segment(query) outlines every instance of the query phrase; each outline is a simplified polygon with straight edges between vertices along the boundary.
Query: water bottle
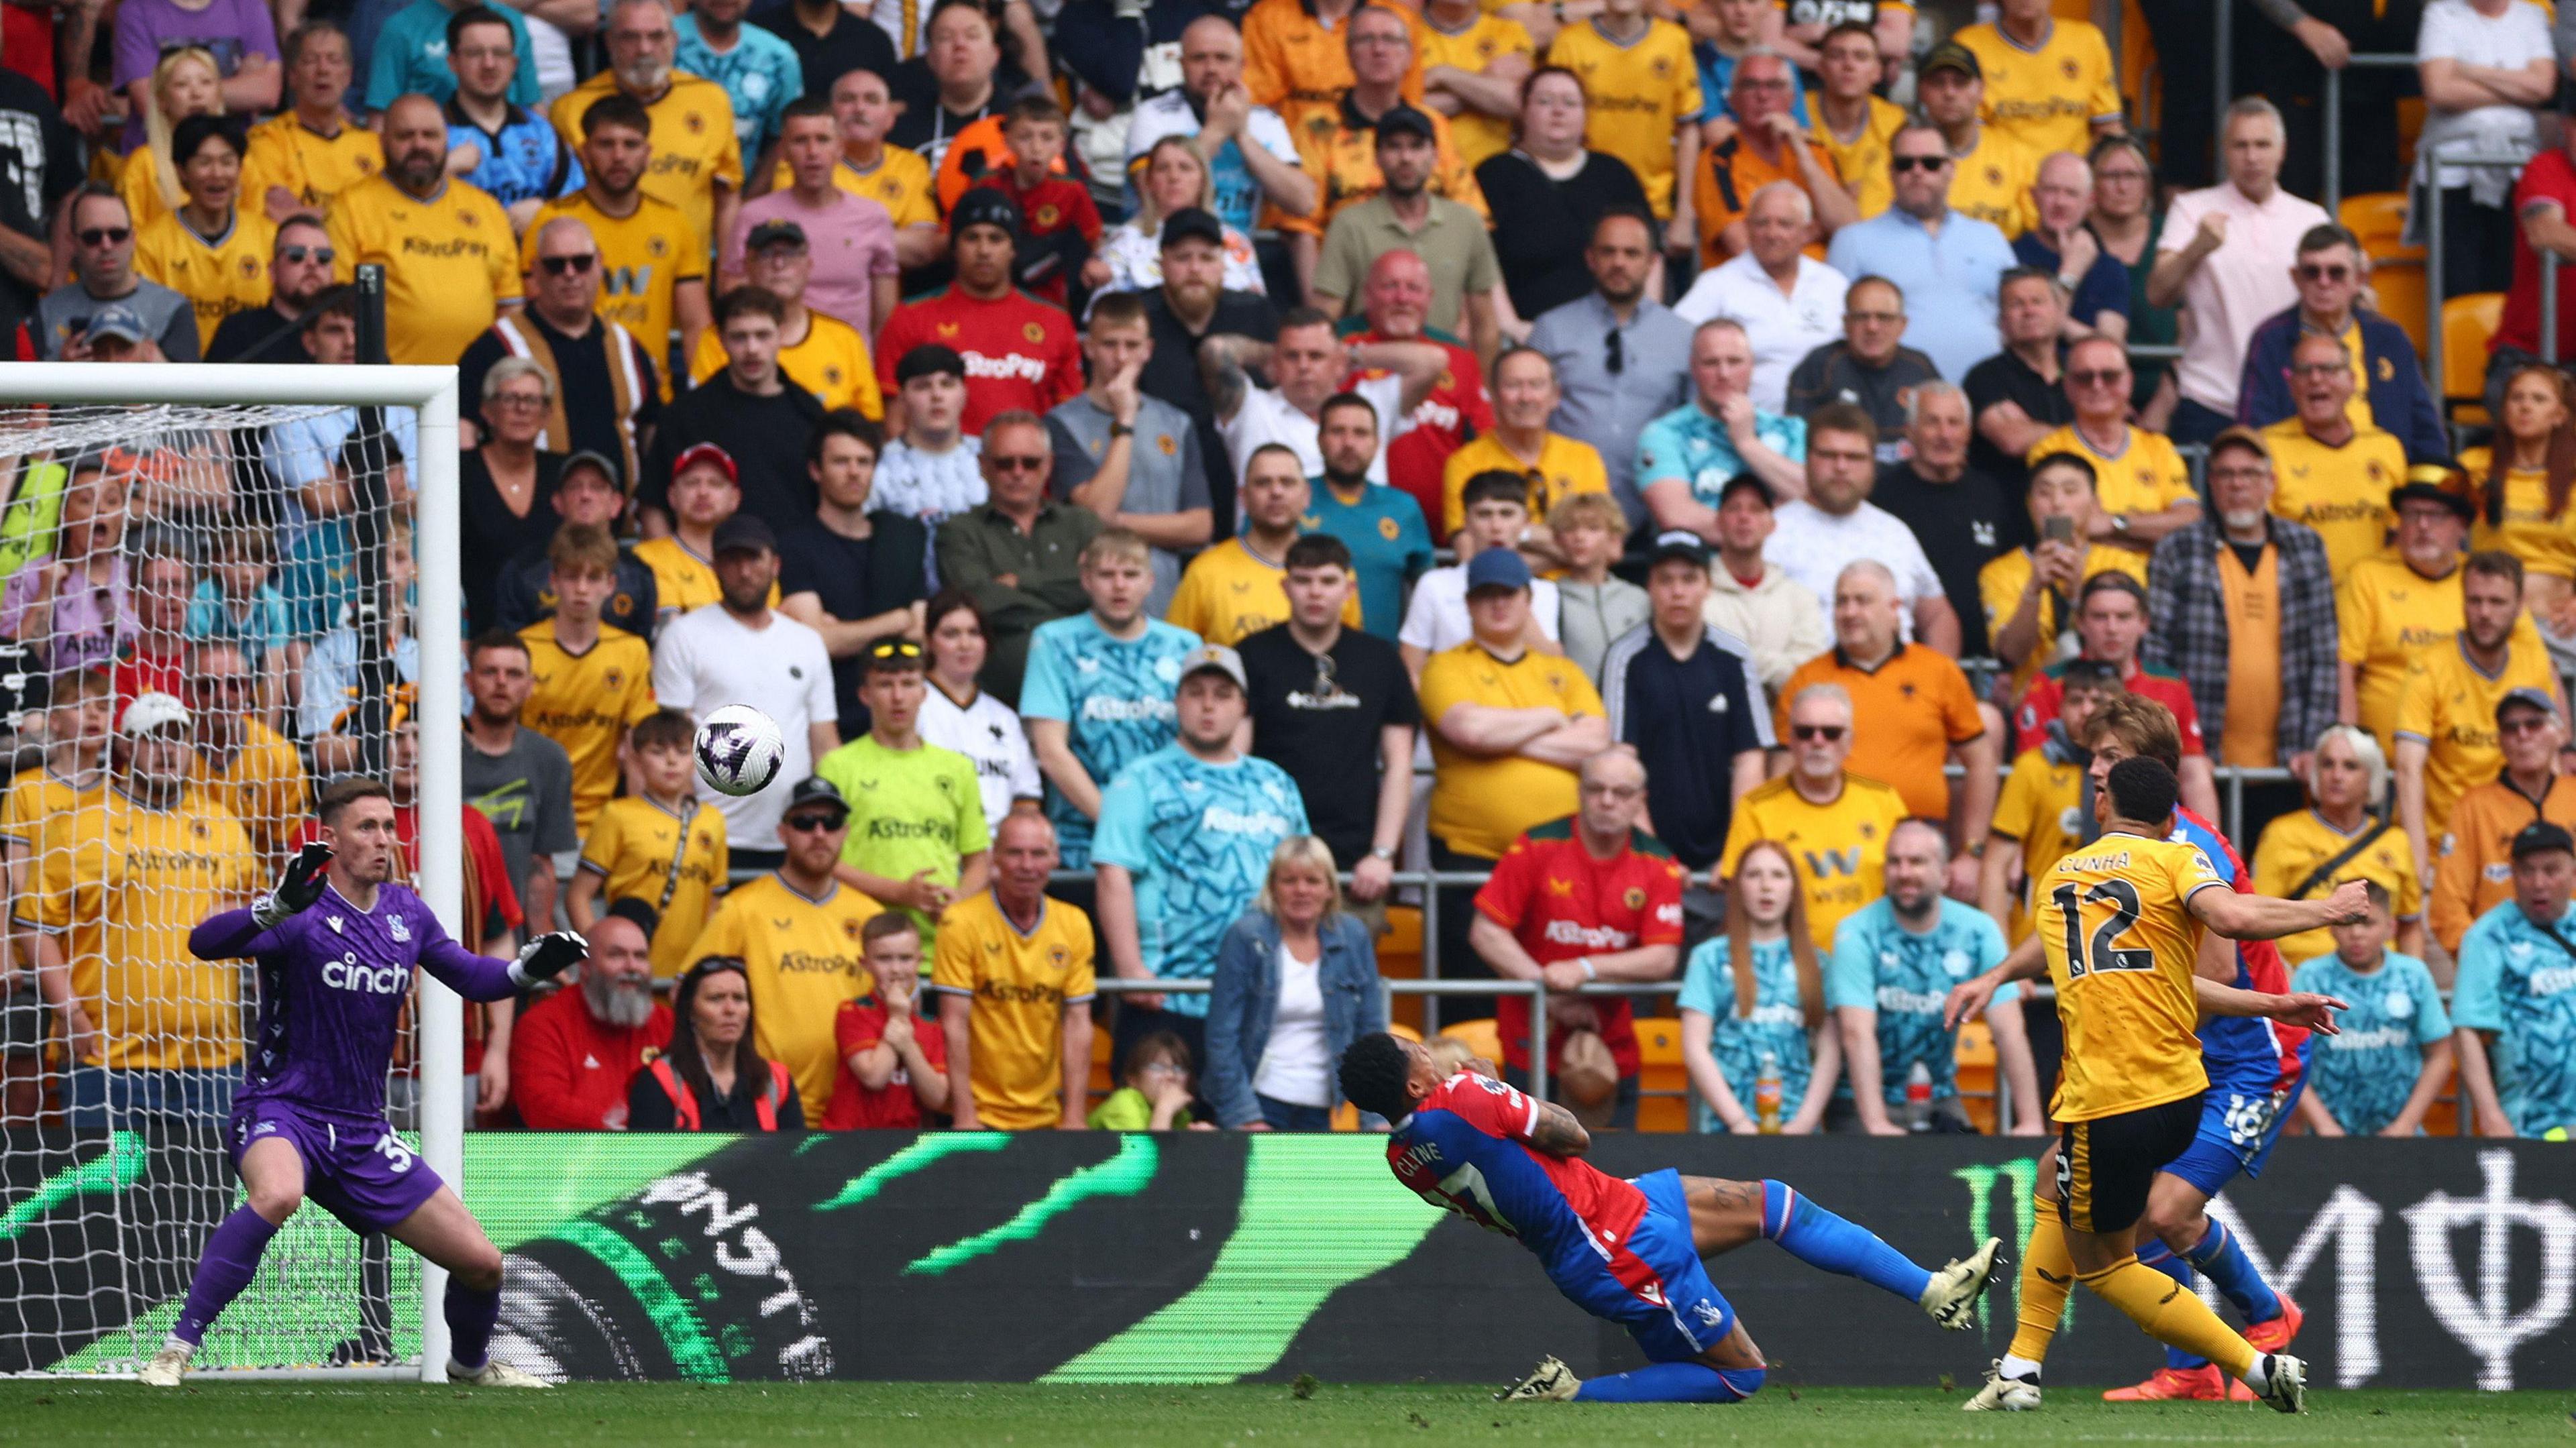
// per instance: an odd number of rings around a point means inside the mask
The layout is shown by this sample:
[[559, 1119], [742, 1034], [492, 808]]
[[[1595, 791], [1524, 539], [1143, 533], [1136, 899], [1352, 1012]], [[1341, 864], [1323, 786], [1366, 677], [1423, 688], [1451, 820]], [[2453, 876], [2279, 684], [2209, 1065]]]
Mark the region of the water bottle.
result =
[[1933, 1086], [1927, 1062], [1918, 1060], [1913, 1064], [1907, 1080], [1905, 1095], [1907, 1125], [1909, 1132], [1926, 1133], [1932, 1130]]
[[1760, 1054], [1754, 1093], [1755, 1109], [1759, 1132], [1763, 1134], [1780, 1134], [1782, 1127], [1782, 1109], [1784, 1082], [1777, 1055], [1774, 1051], [1766, 1050]]

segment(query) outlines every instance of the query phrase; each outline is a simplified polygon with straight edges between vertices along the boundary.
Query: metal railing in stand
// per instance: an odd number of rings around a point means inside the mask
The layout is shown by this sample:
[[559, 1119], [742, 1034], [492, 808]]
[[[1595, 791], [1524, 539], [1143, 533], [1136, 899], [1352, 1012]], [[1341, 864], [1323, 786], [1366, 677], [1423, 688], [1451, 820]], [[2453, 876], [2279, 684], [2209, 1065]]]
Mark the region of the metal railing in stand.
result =
[[[2342, 195], [2342, 69], [2327, 68], [2320, 101], [2324, 153], [2322, 159], [2322, 204], [2330, 216], [2339, 220]], [[2352, 53], [2345, 68], [2413, 70], [2419, 64], [2418, 57], [2406, 53]]]
[[[2445, 301], [2445, 242], [2440, 180], [2445, 167], [2476, 171], [2501, 171], [2515, 177], [2531, 160], [2527, 155], [2459, 150], [2437, 145], [2424, 165], [2426, 180], [2420, 194], [2428, 198], [2425, 205], [2427, 325], [2427, 369], [2437, 397], [2447, 398]], [[2540, 330], [2547, 336], [2545, 358], [2555, 353], [2555, 326], [2544, 325]], [[2543, 278], [2546, 299], [2554, 302], [2555, 280], [2553, 266]], [[2544, 304], [2540, 315], [2554, 320], [2554, 310]]]

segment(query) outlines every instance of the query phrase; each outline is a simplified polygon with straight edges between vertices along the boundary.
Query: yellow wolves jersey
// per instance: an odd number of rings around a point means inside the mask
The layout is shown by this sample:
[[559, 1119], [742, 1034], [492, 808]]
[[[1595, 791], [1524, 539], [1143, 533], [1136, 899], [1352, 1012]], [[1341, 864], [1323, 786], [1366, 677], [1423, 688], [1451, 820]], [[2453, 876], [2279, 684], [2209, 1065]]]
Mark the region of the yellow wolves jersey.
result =
[[[2482, 508], [2472, 527], [2471, 548], [2478, 550], [2500, 549], [2514, 554], [2529, 571], [2576, 580], [2576, 498], [2554, 515], [2549, 509], [2545, 471], [2508, 469], [2504, 481], [2500, 524], [2489, 525]], [[2458, 460], [2482, 499], [2492, 466], [2491, 453], [2486, 447], [2462, 450]]]
[[351, 282], [358, 264], [375, 261], [387, 266], [387, 349], [391, 363], [410, 365], [451, 365], [496, 316], [502, 303], [522, 296], [518, 250], [505, 211], [489, 194], [461, 181], [449, 180], [428, 200], [416, 200], [380, 173], [345, 190], [327, 218], [337, 281]]
[[1848, 185], [1858, 180], [1855, 201], [1863, 221], [1882, 213], [1892, 202], [1892, 182], [1889, 169], [1890, 146], [1894, 133], [1904, 125], [1907, 115], [1900, 106], [1874, 95], [1867, 98], [1867, 114], [1857, 133], [1847, 142], [1834, 134], [1824, 118], [1821, 97], [1809, 96], [1812, 141], [1833, 161], [1836, 172]]
[[1062, 1118], [1062, 1019], [1066, 1007], [1083, 1005], [1095, 996], [1095, 975], [1091, 925], [1083, 911], [1062, 901], [1046, 899], [1037, 927], [1023, 935], [987, 891], [957, 902], [943, 915], [935, 949], [932, 990], [970, 1000], [971, 1087], [978, 1116], [983, 1125], [1008, 1131], [1054, 1127]]
[[1671, 21], [1655, 19], [1636, 40], [1621, 42], [1606, 37], [1596, 20], [1565, 26], [1550, 44], [1548, 62], [1575, 71], [1588, 98], [1586, 147], [1616, 156], [1631, 166], [1659, 220], [1672, 215], [1676, 182], [1675, 131], [1683, 123], [1697, 118], [1705, 108], [1688, 32]]
[[2186, 910], [2186, 900], [2203, 888], [2228, 888], [2196, 847], [2186, 844], [2115, 832], [2061, 858], [2036, 889], [2036, 920], [2064, 1033], [2064, 1059], [2052, 1113], [2061, 1122], [2091, 1120], [2180, 1100], [2206, 1088], [2192, 978], [2204, 926]]
[[2090, 22], [2053, 18], [2048, 33], [2037, 48], [2025, 48], [1992, 24], [1972, 24], [1953, 37], [1977, 56], [1984, 75], [1981, 118], [2040, 158], [2060, 150], [2083, 156], [2088, 153], [2095, 125], [2120, 122], [2124, 115], [2113, 58], [2102, 32]]
[[[1166, 621], [1195, 633], [1207, 642], [1233, 646], [1245, 637], [1288, 619], [1289, 609], [1284, 589], [1285, 568], [1253, 554], [1241, 539], [1228, 539], [1192, 559], [1166, 611]], [[1342, 621], [1347, 627], [1359, 628], [1361, 615], [1356, 594], [1347, 600]]]
[[[732, 105], [723, 87], [687, 72], [674, 70], [664, 96], [649, 104], [651, 162], [640, 186], [645, 193], [678, 208], [687, 219], [691, 234], [703, 242], [713, 235], [715, 185], [722, 184], [740, 193], [745, 175]], [[590, 104], [616, 90], [614, 71], [605, 69], [557, 99], [549, 109], [549, 119], [566, 144], [577, 148], [582, 141], [581, 116]]]
[[[721, 589], [711, 561], [694, 553], [676, 535], [638, 542], [631, 554], [653, 571], [656, 587], [657, 618], [665, 622], [689, 611], [720, 601]], [[774, 583], [769, 604], [775, 608], [781, 596]]]
[[1783, 844], [1794, 861], [1805, 896], [1810, 932], [1819, 951], [1830, 950], [1838, 923], [1883, 895], [1886, 846], [1890, 831], [1908, 815], [1902, 797], [1891, 785], [1846, 773], [1841, 792], [1830, 803], [1814, 804], [1798, 793], [1789, 776], [1771, 780], [1744, 794], [1733, 815], [1719, 869], [1731, 879], [1746, 847], [1765, 838]]
[[[936, 224], [939, 220], [934, 198], [934, 178], [925, 160], [912, 151], [890, 146], [884, 148], [879, 161], [866, 172], [859, 171], [845, 159], [834, 167], [833, 181], [841, 191], [875, 201], [886, 208], [897, 229], [918, 224]], [[793, 185], [792, 169], [782, 160], [773, 169], [772, 190], [784, 190]]]
[[[2391, 897], [2393, 915], [2401, 921], [2419, 918], [2423, 907], [2421, 880], [2409, 840], [2401, 828], [2382, 829], [2366, 848], [2302, 895], [2291, 892], [2317, 868], [2341, 854], [2354, 843], [2354, 837], [2340, 832], [2310, 808], [2279, 816], [2264, 829], [2250, 865], [2256, 892], [2281, 898], [2324, 899], [2341, 880], [2362, 879], [2379, 883]], [[2305, 961], [2333, 953], [2335, 946], [2330, 930], [2321, 928], [2278, 939], [2277, 946], [2285, 963], [2294, 968]], [[2366, 818], [2360, 829], [2366, 834], [2378, 826]]]
[[2094, 446], [2071, 422], [2048, 434], [2026, 454], [2029, 461], [2060, 451], [2080, 454], [2093, 464], [2097, 474], [2097, 499], [2104, 512], [2122, 514], [2158, 512], [2198, 496], [2192, 488], [2189, 468], [2166, 436], [2127, 425], [2124, 444], [2107, 454]]
[[1954, 210], [1986, 221], [2000, 228], [2008, 239], [2016, 238], [2037, 222], [2033, 192], [2039, 155], [1992, 125], [1981, 126], [1979, 142], [1968, 154], [1957, 157], [1948, 203]]
[[834, 1028], [841, 1003], [871, 993], [875, 982], [865, 963], [861, 937], [866, 922], [883, 908], [857, 890], [835, 883], [818, 897], [804, 895], [774, 871], [730, 892], [686, 954], [690, 963], [714, 955], [743, 959], [755, 1008], [756, 1046], [762, 1057], [785, 1064], [793, 1075], [809, 1121], [820, 1121], [840, 1068]]
[[2300, 522], [2318, 532], [2328, 555], [2331, 575], [2340, 582], [2358, 562], [2382, 552], [2396, 517], [2387, 505], [2390, 490], [2405, 479], [2406, 465], [2402, 445], [2392, 435], [2373, 426], [2363, 426], [2341, 447], [2316, 441], [2294, 416], [2263, 430], [2263, 437], [2272, 454], [2276, 482], [2270, 509], [2277, 516]]
[[2025, 750], [2014, 762], [1995, 806], [1989, 832], [2020, 845], [2025, 878], [2022, 897], [2006, 922], [2008, 939], [2016, 945], [2030, 932], [2029, 892], [2082, 837], [2090, 818], [2082, 808], [2085, 765], [2054, 758], [2043, 748]]
[[556, 638], [554, 620], [542, 620], [519, 631], [531, 655], [532, 688], [521, 721], [562, 746], [570, 758], [576, 829], [587, 835], [595, 816], [618, 788], [617, 751], [626, 729], [656, 711], [650, 683], [651, 653], [643, 638], [604, 624], [597, 641], [580, 655], [570, 652]]
[[264, 861], [274, 861], [283, 854], [285, 845], [304, 825], [310, 806], [310, 790], [300, 754], [296, 747], [255, 719], [240, 720], [242, 743], [220, 771], [202, 749], [190, 755], [195, 782], [210, 798], [240, 821]]
[[[715, 888], [728, 877], [729, 850], [721, 816], [708, 804], [691, 800], [680, 814], [649, 798], [630, 797], [606, 801], [585, 836], [579, 867], [602, 877], [602, 903], [632, 896], [659, 907], [660, 920], [650, 952], [656, 981], [674, 981], [694, 961], [689, 952], [707, 922]], [[674, 851], [682, 852], [675, 872]]]
[[336, 135], [326, 136], [310, 128], [290, 111], [251, 128], [242, 167], [240, 197], [243, 206], [265, 213], [267, 192], [274, 186], [292, 193], [298, 206], [324, 215], [341, 192], [381, 171], [383, 147], [375, 131], [344, 121]]
[[[703, 283], [707, 273], [707, 247], [678, 208], [647, 193], [637, 194], [635, 211], [621, 218], [600, 210], [586, 189], [545, 203], [531, 222], [522, 241], [522, 271], [534, 270], [537, 239], [547, 222], [564, 217], [580, 220], [590, 228], [600, 252], [601, 283], [594, 311], [628, 328], [657, 358], [665, 352], [674, 324], [676, 286], [689, 280]], [[665, 401], [673, 394], [671, 381], [665, 368], [662, 383]]]
[[[1453, 35], [1442, 30], [1426, 16], [1414, 29], [1422, 68], [1448, 65], [1474, 76], [1499, 57], [1510, 55], [1535, 56], [1535, 47], [1526, 29], [1517, 21], [1480, 11], [1461, 32]], [[1448, 119], [1462, 164], [1471, 170], [1487, 158], [1511, 148], [1513, 121], [1466, 110]]]
[[197, 325], [201, 354], [224, 319], [236, 313], [268, 306], [271, 294], [269, 268], [276, 227], [255, 210], [237, 207], [230, 225], [217, 239], [203, 238], [176, 213], [165, 213], [137, 232], [134, 244], [134, 267], [141, 276], [190, 298]]
[[[808, 309], [809, 328], [793, 345], [783, 345], [776, 360], [782, 373], [817, 397], [826, 409], [853, 408], [874, 420], [883, 418], [882, 395], [866, 341], [850, 324]], [[690, 360], [693, 380], [703, 382], [724, 370], [729, 363], [715, 327], [701, 333], [700, 341]]]
[[2495, 718], [2496, 705], [2514, 688], [2535, 688], [2555, 698], [2557, 682], [2546, 651], [2535, 634], [2527, 635], [2517, 628], [2501, 670], [2491, 676], [2470, 660], [2458, 636], [2427, 648], [2414, 659], [2402, 686], [2394, 736], [2399, 740], [2415, 739], [2429, 746], [2424, 769], [2426, 831], [2440, 834], [2453, 803], [2470, 787], [2497, 777], [2504, 764]]

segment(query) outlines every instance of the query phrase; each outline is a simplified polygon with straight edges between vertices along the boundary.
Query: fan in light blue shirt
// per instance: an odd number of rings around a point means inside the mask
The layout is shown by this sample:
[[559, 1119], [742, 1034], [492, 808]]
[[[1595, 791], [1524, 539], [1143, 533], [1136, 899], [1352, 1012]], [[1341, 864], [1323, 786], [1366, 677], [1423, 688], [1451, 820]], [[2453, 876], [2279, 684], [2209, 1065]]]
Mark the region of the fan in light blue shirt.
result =
[[[1042, 624], [1032, 633], [1019, 710], [1036, 746], [1044, 740], [1047, 722], [1064, 726], [1067, 748], [1097, 788], [1104, 791], [1123, 768], [1172, 742], [1176, 731], [1173, 698], [1183, 657], [1201, 644], [1196, 633], [1157, 619], [1142, 619], [1144, 630], [1128, 640], [1112, 636], [1092, 611]], [[1051, 781], [1045, 795], [1045, 810], [1057, 828], [1063, 869], [1086, 869], [1092, 854], [1093, 824]]]
[[1904, 209], [1908, 177], [1897, 177], [1897, 203], [1875, 217], [1837, 230], [1828, 248], [1827, 264], [1852, 277], [1874, 274], [1894, 283], [1902, 292], [1908, 319], [1903, 341], [1927, 354], [1945, 380], [1961, 381], [1972, 366], [2001, 350], [1998, 317], [1999, 280], [2019, 263], [2003, 233], [1988, 222], [1942, 207], [1930, 223]]
[[687, 12], [674, 17], [676, 67], [711, 81], [724, 88], [733, 106], [738, 139], [746, 164], [754, 163], [768, 144], [782, 134], [785, 107], [803, 95], [803, 67], [794, 48], [782, 37], [766, 29], [741, 23], [749, 7], [745, 0], [717, 0], [712, 10], [731, 10], [736, 33], [729, 49], [717, 52], [701, 32], [700, 20], [712, 8], [702, 0]]

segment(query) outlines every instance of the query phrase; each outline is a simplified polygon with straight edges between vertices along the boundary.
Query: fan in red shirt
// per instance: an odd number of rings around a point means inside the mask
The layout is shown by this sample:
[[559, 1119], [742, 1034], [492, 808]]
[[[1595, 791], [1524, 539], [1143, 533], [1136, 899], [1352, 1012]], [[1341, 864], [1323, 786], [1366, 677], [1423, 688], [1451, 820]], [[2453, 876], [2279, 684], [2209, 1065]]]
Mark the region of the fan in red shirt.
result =
[[[2084, 582], [2076, 605], [2074, 627], [2081, 645], [2080, 658], [2115, 665], [2128, 692], [2164, 705], [2175, 716], [2185, 759], [2206, 755], [2203, 735], [2188, 683], [2174, 670], [2147, 667], [2138, 655], [2148, 628], [2144, 588], [2126, 574], [2105, 570]], [[2062, 669], [2052, 664], [2035, 677], [2014, 717], [2016, 752], [2037, 747], [2044, 739], [2048, 723], [2056, 719], [2063, 701]]]
[[[1570, 992], [1589, 981], [1661, 981], [1672, 976], [1680, 957], [1684, 871], [1660, 843], [1634, 827], [1644, 805], [1646, 773], [1633, 753], [1621, 746], [1594, 756], [1582, 765], [1578, 814], [1532, 828], [1514, 841], [1476, 897], [1470, 943], [1501, 976], [1522, 980], [1545, 978], [1550, 991]], [[1620, 1082], [1612, 1124], [1634, 1127], [1640, 1059], [1627, 997], [1554, 995], [1549, 1002], [1550, 1074], [1555, 1073], [1568, 1037], [1579, 1029], [1596, 1031], [1616, 1062]], [[1525, 1085], [1528, 1065], [1528, 1003], [1526, 997], [1504, 997], [1496, 1009], [1507, 1081]]]
[[1093, 260], [1105, 227], [1086, 183], [1065, 166], [1066, 116], [1051, 98], [1030, 95], [1015, 102], [1001, 122], [1008, 149], [980, 184], [996, 189], [1020, 206], [1025, 222], [1025, 234], [1015, 274], [1033, 295], [1053, 305], [1067, 306], [1069, 280], [1079, 276], [1086, 291], [1109, 279], [1109, 267]]
[[916, 1011], [922, 950], [917, 926], [902, 912], [888, 911], [867, 921], [861, 940], [876, 992], [841, 1005], [834, 1026], [842, 1066], [821, 1123], [822, 1129], [920, 1129], [946, 1112], [950, 1086], [944, 1035], [937, 1022], [924, 1020]]
[[[1442, 347], [1449, 360], [1437, 383], [1409, 415], [1410, 426], [1386, 444], [1387, 482], [1413, 495], [1436, 532], [1444, 515], [1443, 479], [1449, 455], [1495, 425], [1491, 402], [1475, 353], [1447, 338], [1426, 334], [1425, 323], [1433, 293], [1426, 263], [1413, 251], [1395, 250], [1380, 255], [1370, 268], [1361, 296], [1366, 328], [1343, 334], [1353, 344], [1380, 342], [1427, 342]], [[1357, 369], [1343, 386], [1350, 387], [1379, 373]]]
[[1067, 313], [1014, 288], [1011, 281], [1021, 217], [1018, 205], [991, 187], [976, 187], [962, 197], [951, 217], [956, 278], [948, 287], [896, 308], [879, 334], [875, 359], [881, 385], [889, 399], [901, 396], [894, 368], [913, 347], [932, 342], [955, 349], [965, 361], [967, 393], [961, 427], [979, 437], [988, 418], [1007, 410], [1024, 409], [1041, 415], [1083, 390], [1084, 382], [1077, 329]]
[[621, 901], [594, 921], [587, 935], [591, 951], [576, 985], [559, 990], [526, 1011], [517, 1021], [509, 1053], [512, 1089], [522, 1123], [533, 1130], [623, 1130], [628, 1122], [628, 1087], [632, 1077], [666, 1048], [672, 1032], [671, 1008], [653, 997], [649, 935], [628, 910], [641, 902]]

